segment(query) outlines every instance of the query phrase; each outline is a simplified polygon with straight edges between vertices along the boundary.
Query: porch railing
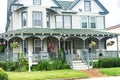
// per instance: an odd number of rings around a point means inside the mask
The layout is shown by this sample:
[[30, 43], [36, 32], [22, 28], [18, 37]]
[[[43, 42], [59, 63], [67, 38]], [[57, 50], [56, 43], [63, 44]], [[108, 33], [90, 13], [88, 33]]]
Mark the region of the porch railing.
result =
[[73, 65], [72, 61], [73, 63], [73, 58], [72, 54], [69, 53], [71, 52], [65, 52], [66, 56], [65, 55], [66, 59], [66, 62], [71, 66], [69, 67], [73, 68]]
[[101, 58], [114, 58], [118, 57], [118, 51], [108, 51], [105, 49], [101, 49], [99, 50], [100, 49], [96, 50], [97, 55], [98, 59]]

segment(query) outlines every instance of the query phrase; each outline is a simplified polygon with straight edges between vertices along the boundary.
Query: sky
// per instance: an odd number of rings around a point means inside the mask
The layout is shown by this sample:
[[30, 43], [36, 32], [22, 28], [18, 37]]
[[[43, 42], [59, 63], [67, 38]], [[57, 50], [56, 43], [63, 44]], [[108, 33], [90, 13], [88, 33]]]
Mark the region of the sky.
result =
[[[120, 0], [99, 0], [107, 9], [110, 13], [106, 16], [106, 27], [110, 27], [115, 25], [120, 24]], [[0, 10], [1, 8], [0, 13], [0, 33], [6, 32], [5, 31], [6, 22], [7, 8], [7, 0], [0, 0], [0, 8], [1, 6]]]

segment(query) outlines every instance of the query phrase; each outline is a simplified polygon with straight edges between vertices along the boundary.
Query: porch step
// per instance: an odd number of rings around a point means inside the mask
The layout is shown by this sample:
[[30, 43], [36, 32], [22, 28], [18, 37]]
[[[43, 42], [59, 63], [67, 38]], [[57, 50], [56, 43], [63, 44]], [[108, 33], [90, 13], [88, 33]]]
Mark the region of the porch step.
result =
[[[73, 70], [84, 70], [88, 69], [88, 65], [87, 65], [80, 60], [78, 61], [73, 61], [73, 67], [72, 65]], [[91, 67], [90, 65], [89, 69], [93, 68]]]

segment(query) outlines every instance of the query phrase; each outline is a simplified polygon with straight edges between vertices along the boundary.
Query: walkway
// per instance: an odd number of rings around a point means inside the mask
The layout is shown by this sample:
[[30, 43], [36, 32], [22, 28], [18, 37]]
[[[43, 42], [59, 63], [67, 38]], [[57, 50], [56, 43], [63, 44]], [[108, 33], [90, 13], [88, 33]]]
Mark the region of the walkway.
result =
[[101, 77], [105, 77], [106, 76], [102, 74], [97, 70], [99, 69], [92, 69], [88, 70], [83, 70], [81, 71], [87, 74], [89, 74], [87, 75], [91, 78]]

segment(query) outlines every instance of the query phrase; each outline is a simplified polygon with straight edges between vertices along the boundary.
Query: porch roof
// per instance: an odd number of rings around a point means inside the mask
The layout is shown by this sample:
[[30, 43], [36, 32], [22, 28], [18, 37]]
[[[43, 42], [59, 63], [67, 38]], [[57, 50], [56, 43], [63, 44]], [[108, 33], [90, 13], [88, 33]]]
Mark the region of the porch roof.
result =
[[54, 29], [40, 28], [24, 28], [26, 29], [21, 29], [10, 31], [3, 33], [0, 34], [1, 37], [3, 38], [7, 36], [21, 35], [28, 34], [34, 35], [38, 34], [42, 34], [42, 35], [46, 34], [49, 35], [53, 34], [62, 35], [82, 35], [80, 36], [85, 35], [91, 35], [106, 36], [117, 36], [118, 34], [108, 32], [104, 31], [95, 30], [91, 29]]
[[108, 32], [100, 30], [88, 29], [55, 29], [55, 31], [60, 32], [63, 34], [65, 34], [72, 35], [70, 34], [79, 35], [110, 35], [114, 36], [115, 35], [119, 35], [117, 34]]

